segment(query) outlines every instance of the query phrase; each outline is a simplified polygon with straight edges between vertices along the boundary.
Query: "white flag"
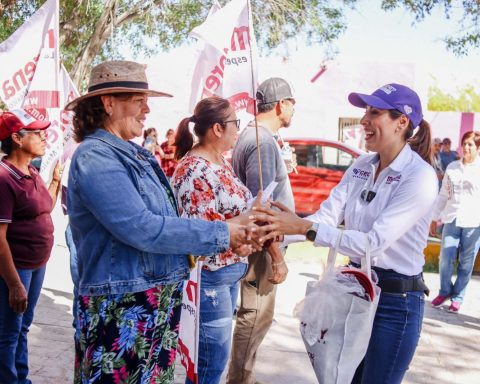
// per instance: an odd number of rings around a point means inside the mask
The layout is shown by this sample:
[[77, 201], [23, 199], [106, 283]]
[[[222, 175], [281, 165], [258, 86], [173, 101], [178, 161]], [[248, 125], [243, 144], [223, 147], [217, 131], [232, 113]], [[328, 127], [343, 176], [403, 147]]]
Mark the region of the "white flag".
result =
[[62, 109], [71, 101], [80, 96], [78, 91], [62, 63], [60, 70], [59, 78], [61, 86], [61, 112], [60, 116], [61, 128], [63, 135], [63, 150], [62, 163], [71, 158], [75, 149], [79, 145], [74, 141], [73, 128], [73, 112]]
[[192, 30], [191, 35], [205, 42], [203, 49], [199, 56], [192, 80], [191, 108], [193, 112], [194, 105], [203, 98], [215, 95], [228, 99], [244, 126], [250, 121], [254, 114], [254, 101], [257, 82], [257, 50], [248, 0], [233, 0], [222, 8], [213, 13], [212, 12], [204, 23]]
[[[0, 93], [0, 97], [9, 109], [18, 109], [22, 107], [23, 103], [37, 66], [45, 39], [50, 42], [55, 39], [55, 31], [58, 31], [58, 21], [56, 26], [52, 26], [52, 21], [55, 17], [59, 0], [48, 0], [44, 5], [6, 40], [0, 46], [0, 64], [1, 62], [0, 80], [1, 88]], [[51, 75], [50, 82], [56, 75]]]
[[179, 354], [180, 360], [186, 371], [186, 376], [193, 384], [198, 382], [198, 351], [199, 329], [200, 294], [201, 274], [203, 263], [202, 261], [197, 261], [196, 265], [190, 272], [189, 280], [185, 284], [183, 290], [183, 294], [180, 325], [178, 344], [177, 350]]
[[47, 181], [51, 178], [52, 171], [63, 150], [63, 136], [60, 121], [60, 109], [61, 105], [59, 83], [59, 0], [48, 0], [40, 9], [4, 42], [0, 46], [0, 62], [2, 62], [2, 70], [0, 74], [0, 81], [2, 85], [0, 96], [7, 105], [9, 109], [22, 108], [39, 120], [47, 120], [52, 123], [47, 132], [47, 149], [43, 158], [40, 172], [43, 179]]

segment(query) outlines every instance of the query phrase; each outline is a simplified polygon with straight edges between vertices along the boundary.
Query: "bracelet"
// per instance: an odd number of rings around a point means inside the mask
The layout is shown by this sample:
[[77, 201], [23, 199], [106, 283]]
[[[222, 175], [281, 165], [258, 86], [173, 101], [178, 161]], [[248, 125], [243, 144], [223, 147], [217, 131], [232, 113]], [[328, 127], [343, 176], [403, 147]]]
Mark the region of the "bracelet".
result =
[[274, 267], [279, 266], [283, 264], [285, 264], [285, 260], [281, 261], [283, 262], [276, 263], [272, 263], [271, 266]]

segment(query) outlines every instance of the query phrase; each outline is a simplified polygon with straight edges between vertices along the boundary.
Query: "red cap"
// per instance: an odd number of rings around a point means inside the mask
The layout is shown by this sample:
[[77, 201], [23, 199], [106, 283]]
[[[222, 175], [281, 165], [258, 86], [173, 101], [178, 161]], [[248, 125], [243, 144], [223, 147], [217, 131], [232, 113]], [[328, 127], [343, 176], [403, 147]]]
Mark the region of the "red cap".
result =
[[51, 124], [51, 122], [47, 121], [36, 120], [29, 114], [26, 111], [17, 109], [19, 110], [13, 110], [0, 114], [0, 141], [4, 140], [22, 129], [33, 130], [43, 130], [48, 128]]

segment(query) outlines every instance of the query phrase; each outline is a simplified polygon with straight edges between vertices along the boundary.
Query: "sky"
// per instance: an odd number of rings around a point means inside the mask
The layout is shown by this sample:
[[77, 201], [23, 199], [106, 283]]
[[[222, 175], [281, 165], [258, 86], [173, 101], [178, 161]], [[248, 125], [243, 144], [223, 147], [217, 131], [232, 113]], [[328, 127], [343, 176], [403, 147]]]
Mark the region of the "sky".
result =
[[456, 21], [461, 14], [460, 9], [454, 9], [453, 16], [450, 21], [445, 18], [442, 9], [437, 10], [423, 21], [412, 26], [413, 16], [402, 8], [389, 12], [381, 11], [379, 0], [364, 0], [359, 2], [356, 10], [352, 10], [347, 12], [348, 27], [347, 31], [338, 41], [337, 47], [340, 53], [336, 59], [340, 61], [349, 61], [362, 56], [371, 60], [389, 62], [414, 62], [426, 73], [436, 78], [439, 86], [446, 91], [453, 91], [456, 87], [476, 82], [480, 87], [480, 50], [470, 50], [468, 56], [459, 58], [447, 50], [445, 44], [441, 39], [447, 32], [454, 32], [460, 28]]
[[[359, 0], [355, 9], [348, 9], [346, 13], [347, 31], [334, 43], [338, 53], [334, 61], [357, 63], [357, 61], [414, 63], [428, 79], [431, 84], [436, 82], [443, 90], [450, 91], [473, 82], [480, 86], [480, 50], [471, 50], [466, 57], [457, 57], [446, 49], [445, 43], [440, 39], [450, 32], [454, 32], [460, 28], [457, 22], [461, 8], [453, 8], [453, 16], [451, 20], [445, 19], [442, 7], [435, 11], [432, 15], [426, 17], [424, 21], [412, 25], [414, 16], [401, 7], [393, 11], [386, 12], [380, 9], [380, 0]], [[311, 57], [312, 53], [316, 59], [320, 63], [325, 59], [323, 47], [307, 46], [300, 38], [272, 52], [273, 55], [278, 54], [290, 55], [304, 52]], [[128, 50], [124, 53], [130, 59], [148, 61], [151, 59], [130, 56]]]

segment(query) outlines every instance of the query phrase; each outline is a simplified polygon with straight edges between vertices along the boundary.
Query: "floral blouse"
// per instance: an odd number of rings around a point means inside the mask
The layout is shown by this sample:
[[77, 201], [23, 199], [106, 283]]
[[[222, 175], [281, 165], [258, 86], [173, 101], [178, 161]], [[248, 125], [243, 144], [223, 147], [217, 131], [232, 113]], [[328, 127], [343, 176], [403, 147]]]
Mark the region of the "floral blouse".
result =
[[[238, 215], [247, 210], [247, 203], [252, 195], [236, 176], [230, 164], [223, 158], [223, 165], [214, 164], [200, 156], [191, 154], [187, 154], [178, 164], [171, 182], [179, 207], [181, 217], [206, 219], [210, 221], [219, 220], [224, 221]], [[248, 258], [238, 256], [229, 248], [226, 252], [206, 257], [203, 269], [213, 271], [238, 262], [248, 263]]]

